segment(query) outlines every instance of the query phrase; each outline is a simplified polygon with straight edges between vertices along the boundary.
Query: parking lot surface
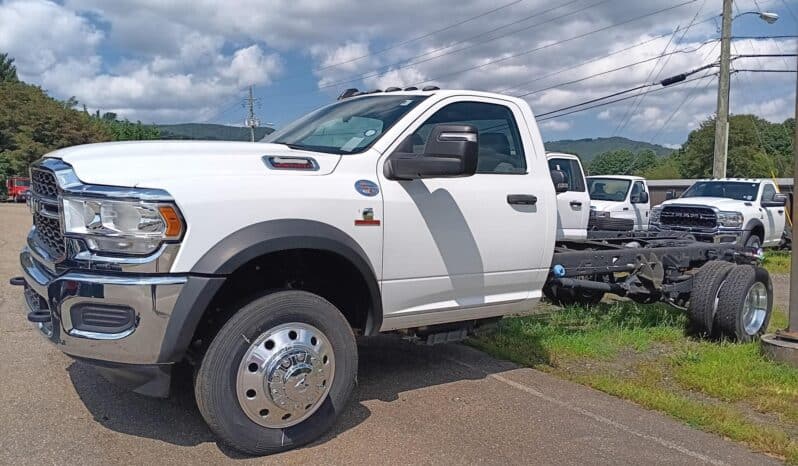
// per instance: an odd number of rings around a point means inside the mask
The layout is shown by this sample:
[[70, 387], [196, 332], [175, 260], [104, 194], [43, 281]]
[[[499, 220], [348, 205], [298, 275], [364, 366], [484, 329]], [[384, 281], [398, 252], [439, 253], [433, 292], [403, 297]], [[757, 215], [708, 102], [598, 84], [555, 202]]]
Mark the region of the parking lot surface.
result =
[[539, 372], [504, 362], [462, 345], [428, 347], [414, 346], [392, 338], [369, 339], [361, 343], [358, 385], [351, 405], [329, 434], [308, 447], [265, 458], [246, 458], [217, 443], [195, 407], [190, 381], [177, 382], [174, 396], [166, 400], [151, 399], [120, 390], [95, 374], [91, 368], [71, 360], [38, 334], [25, 318], [20, 289], [8, 285], [8, 278], [18, 274], [18, 255], [31, 219], [23, 205], [0, 204], [0, 437], [0, 464], [182, 464], [187, 463], [330, 464], [477, 464], [764, 464], [777, 462], [713, 435], [696, 431], [669, 418], [599, 392]]

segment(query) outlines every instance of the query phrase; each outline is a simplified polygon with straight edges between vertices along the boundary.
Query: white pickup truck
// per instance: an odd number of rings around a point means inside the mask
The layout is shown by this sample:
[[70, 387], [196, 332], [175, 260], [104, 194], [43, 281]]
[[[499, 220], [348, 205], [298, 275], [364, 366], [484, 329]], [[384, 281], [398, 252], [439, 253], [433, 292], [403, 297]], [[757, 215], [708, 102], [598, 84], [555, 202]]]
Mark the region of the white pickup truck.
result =
[[568, 188], [557, 194], [558, 219], [557, 240], [569, 239], [573, 240], [586, 239], [589, 231], [601, 230], [624, 231], [641, 231], [648, 230], [650, 209], [649, 190], [645, 179], [641, 177], [618, 175], [585, 177], [581, 161], [577, 155], [557, 152], [548, 152], [547, 156], [550, 170], [562, 171]]
[[711, 179], [697, 181], [677, 199], [670, 199], [655, 207], [651, 216], [651, 227], [656, 230], [678, 230], [688, 232], [701, 241], [738, 241], [752, 248], [780, 246], [784, 232], [786, 215], [785, 210], [787, 196], [778, 192], [776, 185], [770, 179]]
[[20, 256], [22, 275], [9, 281], [23, 289], [29, 319], [64, 353], [95, 366], [101, 374], [144, 395], [167, 396], [174, 365], [185, 361], [195, 368], [194, 385], [199, 411], [222, 441], [249, 454], [265, 454], [297, 447], [318, 438], [344, 410], [355, 385], [358, 363], [357, 337], [395, 331], [428, 344], [462, 339], [471, 329], [509, 314], [529, 311], [543, 294], [589, 301], [607, 291], [643, 302], [663, 301], [688, 311], [705, 333], [717, 331], [742, 340], [757, 338], [767, 325], [772, 305], [771, 280], [750, 252], [737, 245], [703, 243], [672, 237], [593, 241], [557, 241], [557, 192], [568, 191], [564, 172], [550, 169], [534, 115], [525, 100], [476, 91], [392, 89], [377, 93], [346, 92], [339, 101], [311, 113], [259, 143], [217, 142], [129, 142], [77, 146], [49, 153], [31, 167], [32, 227]]

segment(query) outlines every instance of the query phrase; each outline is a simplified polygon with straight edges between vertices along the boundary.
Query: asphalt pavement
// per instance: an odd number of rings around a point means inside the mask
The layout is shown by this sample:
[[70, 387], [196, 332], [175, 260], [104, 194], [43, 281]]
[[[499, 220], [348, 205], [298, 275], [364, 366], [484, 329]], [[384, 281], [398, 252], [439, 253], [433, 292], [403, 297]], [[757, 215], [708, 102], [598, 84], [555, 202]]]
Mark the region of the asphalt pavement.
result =
[[428, 347], [414, 346], [392, 338], [370, 339], [361, 343], [358, 383], [352, 403], [330, 433], [308, 447], [269, 457], [249, 459], [217, 443], [196, 408], [189, 380], [178, 381], [174, 397], [164, 400], [147, 398], [121, 390], [95, 374], [91, 368], [68, 358], [41, 336], [25, 319], [20, 289], [8, 285], [8, 277], [18, 275], [18, 255], [31, 220], [23, 205], [0, 204], [0, 429], [0, 464], [213, 464], [229, 462], [267, 464], [570, 464], [769, 464], [778, 462], [714, 435], [697, 431], [669, 418], [580, 385], [570, 383], [532, 369], [521, 368], [462, 345]]

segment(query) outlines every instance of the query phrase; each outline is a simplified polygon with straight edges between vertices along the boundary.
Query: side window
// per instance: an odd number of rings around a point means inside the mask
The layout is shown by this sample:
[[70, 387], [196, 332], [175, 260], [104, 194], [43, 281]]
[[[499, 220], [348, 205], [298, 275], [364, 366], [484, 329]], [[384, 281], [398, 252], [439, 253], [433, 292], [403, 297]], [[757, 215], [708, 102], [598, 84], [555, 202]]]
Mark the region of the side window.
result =
[[548, 162], [550, 170], [559, 170], [565, 173], [569, 187], [568, 191], [582, 192], [586, 192], [583, 175], [578, 161], [571, 159], [552, 158]]
[[641, 194], [645, 191], [643, 183], [640, 181], [636, 181], [638, 182], [635, 182], [632, 188], [630, 196], [636, 196]]
[[423, 124], [410, 138], [414, 153], [422, 153], [428, 137], [434, 125], [439, 124], [468, 124], [476, 126], [479, 132], [479, 151], [477, 173], [490, 174], [521, 174], [526, 173], [526, 161], [518, 127], [511, 110], [507, 107], [502, 105], [474, 102], [458, 102], [446, 106], [438, 111]]
[[762, 201], [771, 201], [776, 193], [774, 186], [770, 184], [766, 184], [763, 188]]

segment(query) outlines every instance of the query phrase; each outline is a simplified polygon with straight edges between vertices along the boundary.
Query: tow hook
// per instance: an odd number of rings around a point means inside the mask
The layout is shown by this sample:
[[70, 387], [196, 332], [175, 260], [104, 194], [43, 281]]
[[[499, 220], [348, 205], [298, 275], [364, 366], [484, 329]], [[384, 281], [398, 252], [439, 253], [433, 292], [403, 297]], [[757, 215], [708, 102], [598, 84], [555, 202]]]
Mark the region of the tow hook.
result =
[[19, 276], [20, 277], [13, 277], [9, 279], [9, 284], [13, 286], [23, 286], [25, 285], [25, 281], [23, 277]]

